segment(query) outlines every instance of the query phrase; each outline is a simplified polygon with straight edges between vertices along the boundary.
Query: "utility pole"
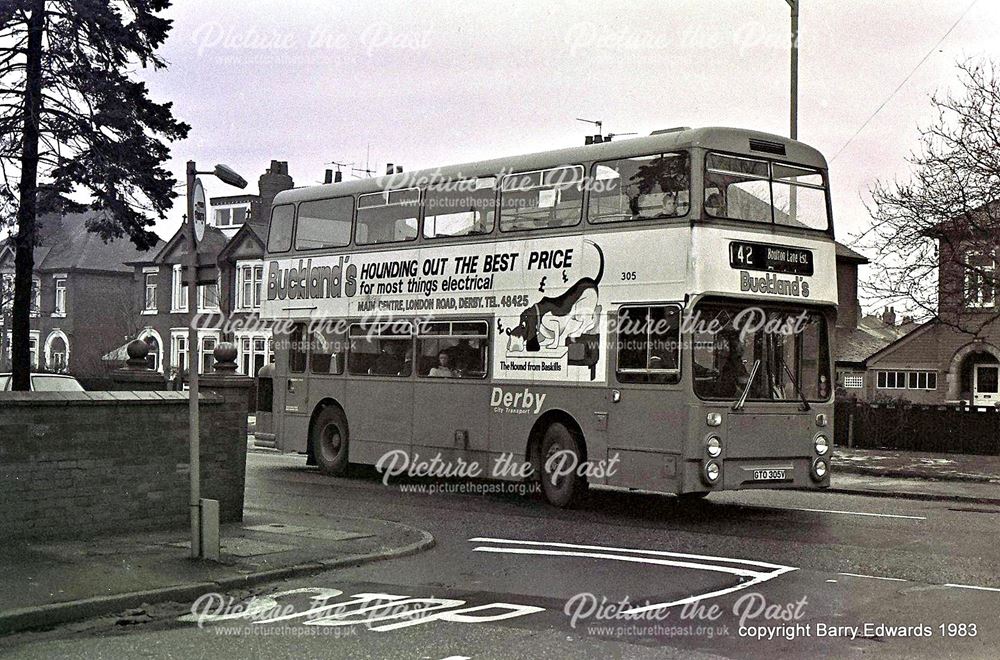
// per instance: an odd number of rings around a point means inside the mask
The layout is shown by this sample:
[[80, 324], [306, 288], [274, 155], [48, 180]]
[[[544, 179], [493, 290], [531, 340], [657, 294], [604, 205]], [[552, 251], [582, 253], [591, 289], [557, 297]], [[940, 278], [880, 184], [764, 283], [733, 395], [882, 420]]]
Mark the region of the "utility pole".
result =
[[790, 130], [789, 134], [791, 139], [797, 139], [798, 89], [798, 62], [799, 4], [800, 0], [785, 0], [790, 8], [790, 18], [791, 22], [790, 33], [791, 45], [790, 60]]

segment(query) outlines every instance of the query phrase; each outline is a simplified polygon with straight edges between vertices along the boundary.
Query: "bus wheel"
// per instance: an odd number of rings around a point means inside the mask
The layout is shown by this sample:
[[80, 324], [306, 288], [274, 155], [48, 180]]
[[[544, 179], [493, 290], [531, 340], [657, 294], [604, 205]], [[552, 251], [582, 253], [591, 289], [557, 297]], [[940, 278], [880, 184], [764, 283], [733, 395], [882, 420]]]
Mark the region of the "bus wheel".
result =
[[322, 410], [312, 424], [310, 436], [313, 456], [322, 473], [336, 476], [342, 476], [346, 474], [348, 465], [348, 432], [346, 419], [340, 409], [331, 405]]
[[[564, 424], [557, 422], [548, 426], [542, 440], [541, 450], [542, 466], [541, 475], [543, 492], [547, 501], [554, 506], [561, 508], [570, 508], [579, 504], [585, 495], [588, 488], [587, 478], [579, 475], [575, 469], [564, 475], [570, 466], [579, 466], [583, 460], [580, 448], [574, 435]], [[561, 452], [572, 452], [563, 459], [555, 459], [550, 467], [550, 460]], [[549, 469], [556, 471], [561, 464], [563, 469], [554, 474]]]

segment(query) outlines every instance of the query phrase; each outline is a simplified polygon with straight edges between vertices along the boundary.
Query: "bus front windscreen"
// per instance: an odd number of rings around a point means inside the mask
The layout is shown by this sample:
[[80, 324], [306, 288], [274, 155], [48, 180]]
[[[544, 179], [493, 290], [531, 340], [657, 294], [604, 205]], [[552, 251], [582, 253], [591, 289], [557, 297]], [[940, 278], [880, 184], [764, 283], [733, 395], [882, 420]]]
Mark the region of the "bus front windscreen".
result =
[[748, 389], [747, 401], [826, 401], [830, 393], [830, 354], [826, 319], [821, 313], [809, 310], [738, 304], [711, 303], [698, 307], [692, 324], [693, 366], [695, 394], [704, 399], [738, 400], [744, 391]]
[[753, 158], [714, 153], [708, 153], [705, 163], [704, 205], [708, 217], [722, 218], [824, 231], [830, 228], [825, 180], [821, 171], [807, 167]]

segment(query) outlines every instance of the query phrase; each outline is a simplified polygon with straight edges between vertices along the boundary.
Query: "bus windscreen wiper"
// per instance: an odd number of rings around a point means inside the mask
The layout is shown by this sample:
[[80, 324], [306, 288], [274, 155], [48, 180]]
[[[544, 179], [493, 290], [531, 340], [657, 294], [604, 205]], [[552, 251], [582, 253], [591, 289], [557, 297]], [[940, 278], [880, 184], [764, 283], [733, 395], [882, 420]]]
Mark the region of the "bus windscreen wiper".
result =
[[782, 360], [782, 365], [785, 371], [793, 385], [797, 394], [799, 395], [802, 405], [800, 410], [807, 411], [811, 410], [811, 407], [802, 390], [799, 386], [798, 382], [792, 375], [785, 362]]
[[749, 375], [748, 380], [740, 397], [731, 409], [735, 411], [742, 409], [748, 396], [751, 386], [758, 371], [761, 363], [761, 359], [756, 359]]

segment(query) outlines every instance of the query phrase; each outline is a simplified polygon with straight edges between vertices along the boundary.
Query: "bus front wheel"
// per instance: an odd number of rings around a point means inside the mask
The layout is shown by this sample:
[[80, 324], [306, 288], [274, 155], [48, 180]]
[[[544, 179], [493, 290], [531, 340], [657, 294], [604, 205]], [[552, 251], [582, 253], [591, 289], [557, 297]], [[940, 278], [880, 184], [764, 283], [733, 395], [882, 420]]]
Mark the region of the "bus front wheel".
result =
[[313, 422], [310, 435], [313, 456], [321, 472], [335, 476], [343, 476], [347, 473], [348, 461], [348, 429], [346, 419], [340, 409], [335, 406], [328, 406], [322, 410]]
[[542, 488], [546, 501], [559, 508], [569, 508], [579, 504], [587, 492], [588, 483], [585, 477], [579, 474], [575, 468], [583, 463], [580, 446], [575, 436], [563, 423], [555, 422], [547, 428], [542, 439], [541, 450], [542, 467], [541, 472]]

